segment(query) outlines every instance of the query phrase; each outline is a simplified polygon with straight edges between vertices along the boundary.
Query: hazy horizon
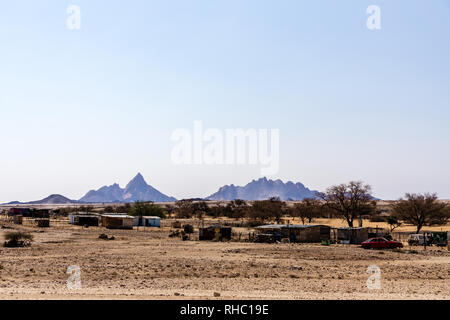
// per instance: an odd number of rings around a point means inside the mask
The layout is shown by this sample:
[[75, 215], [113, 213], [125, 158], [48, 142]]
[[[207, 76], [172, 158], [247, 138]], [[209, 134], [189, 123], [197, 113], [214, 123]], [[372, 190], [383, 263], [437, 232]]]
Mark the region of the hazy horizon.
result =
[[[156, 190], [178, 199], [209, 196], [225, 184], [243, 185], [262, 177], [259, 165], [175, 165], [171, 159], [172, 133], [179, 128], [193, 131], [194, 121], [201, 120], [204, 126], [221, 132], [227, 129], [280, 129], [279, 171], [268, 179], [300, 182], [310, 189], [323, 190], [332, 185], [358, 180], [373, 186], [373, 196], [383, 199], [398, 199], [406, 193], [436, 192], [441, 199], [450, 199], [450, 125], [450, 3], [446, 1], [322, 1], [318, 3], [293, 0], [275, 1], [152, 1], [134, 0], [122, 3], [101, 0], [45, 1], [19, 0], [2, 4], [0, 15], [1, 66], [0, 79], [0, 108], [3, 118], [0, 133], [3, 142], [0, 160], [0, 203], [39, 200], [56, 193], [77, 200], [90, 190], [118, 182], [123, 188], [139, 171]], [[368, 30], [366, 8], [374, 4], [381, 8], [381, 30]], [[81, 29], [70, 31], [66, 25], [68, 5], [81, 7]]]
[[[29, 202], [41, 200], [50, 196], [57, 195], [61, 195], [66, 197], [72, 200], [81, 200], [82, 196], [86, 195], [89, 191], [96, 190], [106, 186], [110, 186], [114, 184], [118, 184], [121, 188], [125, 188], [128, 182], [132, 181], [131, 177], [129, 181], [123, 184], [116, 182], [99, 186], [92, 189], [87, 190], [83, 195], [79, 197], [73, 198], [65, 196], [67, 195], [57, 193], [53, 193], [38, 199], [27, 200], [19, 201], [24, 203]], [[246, 183], [241, 185], [237, 185], [232, 183], [226, 185], [229, 185], [234, 185], [238, 187], [243, 187], [249, 183], [262, 179], [266, 178], [266, 179], [275, 181], [280, 180], [285, 184], [289, 182], [298, 183], [302, 183], [301, 181], [297, 181], [277, 179], [270, 179], [266, 177], [260, 177], [251, 180]], [[202, 195], [194, 196], [186, 198], [180, 198], [174, 197], [178, 199], [176, 200], [199, 198], [205, 198], [209, 196], [218, 191], [221, 187], [226, 186], [222, 185], [217, 187], [217, 188], [206, 195]], [[161, 191], [157, 187], [153, 185], [153, 187], [167, 196], [174, 196]], [[398, 200], [398, 198], [394, 199], [380, 198], [380, 200]], [[314, 192], [315, 189], [306, 185], [304, 186]], [[11, 201], [5, 202], [2, 204], [6, 204], [8, 203], [17, 201], [16, 199]], [[326, 191], [324, 188], [323, 190], [315, 190], [317, 191], [322, 192]], [[442, 200], [448, 200], [450, 199], [444, 198], [439, 198]], [[377, 194], [371, 193], [376, 198], [377, 198]], [[144, 175], [143, 177], [148, 184], [149, 184]], [[141, 174], [140, 172], [137, 174]]]

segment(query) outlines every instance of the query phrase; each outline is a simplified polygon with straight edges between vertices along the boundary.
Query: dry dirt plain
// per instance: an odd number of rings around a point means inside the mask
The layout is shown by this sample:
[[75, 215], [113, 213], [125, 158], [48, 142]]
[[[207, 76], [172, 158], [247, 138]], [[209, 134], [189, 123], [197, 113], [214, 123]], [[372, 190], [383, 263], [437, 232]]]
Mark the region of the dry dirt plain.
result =
[[[144, 231], [109, 230], [93, 227], [86, 229], [77, 226], [61, 225], [46, 229], [2, 223], [4, 226], [32, 232], [35, 238], [33, 245], [27, 248], [0, 248], [0, 299], [450, 299], [450, 252], [445, 249], [429, 248], [425, 251], [421, 248], [407, 248], [397, 251], [365, 250], [353, 245], [333, 245], [328, 247], [317, 244], [260, 244], [240, 242], [223, 243], [190, 241], [168, 238], [169, 229], [155, 229]], [[82, 289], [69, 291], [66, 284], [68, 277], [67, 268], [72, 265], [80, 266]], [[369, 290], [365, 284], [370, 275], [365, 271], [371, 264], [381, 268], [381, 290]], [[102, 233], [114, 236], [116, 240], [102, 240], [97, 237]], [[0, 242], [5, 232], [12, 229], [0, 229]], [[220, 293], [220, 297], [214, 297], [214, 293]]]

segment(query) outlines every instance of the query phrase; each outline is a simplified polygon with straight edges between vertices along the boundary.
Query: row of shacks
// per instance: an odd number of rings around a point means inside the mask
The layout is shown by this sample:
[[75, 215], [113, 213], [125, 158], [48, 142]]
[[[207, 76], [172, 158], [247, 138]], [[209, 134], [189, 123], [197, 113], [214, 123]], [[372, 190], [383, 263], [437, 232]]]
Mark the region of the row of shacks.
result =
[[[69, 223], [74, 225], [89, 226], [97, 226], [101, 225], [110, 229], [131, 229], [135, 226], [154, 227], [160, 227], [160, 217], [151, 216], [135, 217], [124, 214], [100, 214], [79, 212], [77, 213], [73, 213], [69, 215]], [[15, 223], [21, 224], [23, 218], [33, 218], [40, 221], [51, 218], [50, 217], [51, 210], [47, 209], [21, 208], [11, 208], [8, 212], [8, 216], [15, 218], [14, 219]]]
[[376, 237], [384, 235], [384, 231], [379, 228], [365, 228], [361, 227], [355, 228], [348, 227], [340, 228], [332, 228], [325, 225], [320, 225], [273, 224], [256, 227], [257, 233], [253, 239], [257, 242], [273, 242], [282, 241], [286, 239], [290, 242], [308, 243], [321, 242], [328, 242], [333, 241], [345, 244], [360, 244], [370, 238]]
[[8, 216], [15, 217], [17, 216], [29, 218], [36, 218], [38, 219], [49, 218], [51, 210], [47, 209], [24, 208], [11, 208], [8, 212]]
[[50, 226], [50, 215], [53, 210], [47, 209], [23, 208], [12, 208], [8, 211], [7, 215], [13, 218], [14, 223], [19, 225], [23, 224], [23, 218], [31, 218], [38, 227], [45, 228]]
[[87, 226], [102, 226], [109, 229], [133, 229], [134, 226], [153, 227], [160, 227], [160, 217], [150, 216], [135, 217], [124, 214], [89, 214], [75, 213], [69, 215], [69, 223], [74, 225]]

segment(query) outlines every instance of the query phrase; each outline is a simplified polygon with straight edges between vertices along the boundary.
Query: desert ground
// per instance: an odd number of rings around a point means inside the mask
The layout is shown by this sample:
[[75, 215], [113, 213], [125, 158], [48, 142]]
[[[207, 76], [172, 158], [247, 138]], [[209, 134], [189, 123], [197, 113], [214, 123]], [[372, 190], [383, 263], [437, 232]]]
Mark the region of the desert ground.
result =
[[[39, 228], [29, 225], [21, 226], [6, 222], [1, 222], [0, 237], [1, 242], [6, 231], [20, 230], [31, 232], [34, 236], [34, 243], [28, 248], [10, 248], [0, 247], [0, 299], [446, 299], [450, 299], [450, 252], [445, 248], [428, 247], [425, 251], [422, 247], [406, 248], [398, 250], [365, 250], [356, 245], [284, 244], [264, 244], [234, 241], [230, 242], [183, 241], [178, 238], [169, 238], [170, 227], [123, 230], [109, 230], [99, 227], [89, 227], [73, 226], [62, 220], [48, 228]], [[371, 275], [367, 273], [368, 266], [378, 266], [381, 272], [381, 289], [368, 289], [366, 282]], [[81, 289], [68, 289], [67, 282], [70, 276], [67, 272], [68, 266], [80, 266]], [[115, 240], [103, 240], [98, 238], [103, 232]]]

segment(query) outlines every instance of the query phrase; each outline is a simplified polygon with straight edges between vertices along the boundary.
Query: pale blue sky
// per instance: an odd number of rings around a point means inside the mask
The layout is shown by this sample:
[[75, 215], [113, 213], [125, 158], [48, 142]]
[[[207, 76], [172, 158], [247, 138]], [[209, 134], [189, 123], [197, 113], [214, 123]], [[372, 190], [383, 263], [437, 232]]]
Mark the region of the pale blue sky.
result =
[[[258, 166], [174, 166], [171, 161], [171, 133], [178, 128], [192, 129], [194, 120], [201, 120], [206, 128], [280, 128], [280, 172], [272, 178], [302, 182], [310, 188], [322, 190], [330, 185], [357, 179], [372, 185], [376, 196], [393, 200], [408, 192], [436, 192], [443, 198], [450, 198], [450, 16], [450, 0], [349, 1], [177, 0], [113, 1], [93, 0], [3, 1], [0, 8], [0, 107], [1, 113], [0, 202], [34, 200], [56, 193], [77, 199], [90, 189], [117, 182], [124, 186], [139, 170], [151, 184], [162, 192], [178, 198], [210, 195], [225, 183], [241, 185], [261, 176]], [[381, 30], [371, 31], [366, 28], [366, 9], [371, 3], [381, 7]], [[68, 30], [66, 8], [73, 4], [81, 7], [81, 30]]]

